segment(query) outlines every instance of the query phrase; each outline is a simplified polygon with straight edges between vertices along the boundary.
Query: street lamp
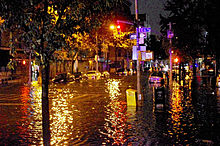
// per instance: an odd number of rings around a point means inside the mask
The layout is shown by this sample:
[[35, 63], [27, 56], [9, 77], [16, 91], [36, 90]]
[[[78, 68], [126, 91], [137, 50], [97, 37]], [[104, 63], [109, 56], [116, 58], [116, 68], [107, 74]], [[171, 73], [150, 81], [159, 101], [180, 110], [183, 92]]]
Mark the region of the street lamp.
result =
[[[115, 43], [115, 39], [114, 41], [115, 38], [114, 37], [116, 29], [116, 27], [118, 29], [119, 28], [120, 30], [120, 25], [117, 25], [117, 27], [116, 26], [112, 24], [111, 26], [110, 24], [110, 29], [112, 30], [113, 42], [113, 46], [115, 50], [115, 72], [117, 67], [116, 65], [117, 59], [117, 49]], [[118, 26], [119, 26], [119, 27], [118, 28]]]
[[115, 26], [114, 25], [110, 25], [110, 29], [113, 30], [115, 29]]
[[174, 35], [174, 33], [172, 31], [172, 25], [170, 21], [168, 25], [169, 25], [169, 30], [167, 32], [167, 37], [169, 40], [170, 46], [169, 50], [170, 60], [170, 73], [169, 75], [170, 79], [169, 77], [170, 91], [171, 95], [172, 93], [172, 52], [173, 54], [172, 49], [172, 39]]
[[179, 59], [176, 57], [174, 60], [175, 63], [178, 63]]

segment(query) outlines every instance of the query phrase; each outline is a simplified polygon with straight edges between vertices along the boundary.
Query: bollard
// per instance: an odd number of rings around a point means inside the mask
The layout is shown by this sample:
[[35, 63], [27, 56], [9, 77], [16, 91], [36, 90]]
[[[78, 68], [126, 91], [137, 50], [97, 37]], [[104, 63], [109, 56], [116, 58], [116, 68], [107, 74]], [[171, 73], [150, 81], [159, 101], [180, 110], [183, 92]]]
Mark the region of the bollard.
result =
[[137, 106], [137, 90], [133, 89], [127, 89], [126, 92], [127, 102], [127, 106]]

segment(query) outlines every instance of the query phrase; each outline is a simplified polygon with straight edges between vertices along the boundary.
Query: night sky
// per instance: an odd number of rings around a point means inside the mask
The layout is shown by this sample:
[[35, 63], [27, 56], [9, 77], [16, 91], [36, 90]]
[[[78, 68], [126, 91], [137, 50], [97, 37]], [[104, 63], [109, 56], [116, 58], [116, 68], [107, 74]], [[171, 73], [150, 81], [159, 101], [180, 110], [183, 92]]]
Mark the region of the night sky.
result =
[[[164, 7], [164, 3], [168, 0], [138, 0], [138, 6], [139, 14], [142, 14], [146, 13], [147, 14], [149, 19], [148, 20], [152, 30], [152, 33], [155, 34], [154, 32], [157, 31], [155, 32], [160, 32], [160, 26], [159, 24], [160, 20], [160, 16], [159, 18], [160, 14], [166, 15], [165, 14], [165, 13], [163, 9]], [[135, 0], [130, 0], [132, 4], [131, 8], [130, 6], [131, 12], [133, 14], [135, 14]]]

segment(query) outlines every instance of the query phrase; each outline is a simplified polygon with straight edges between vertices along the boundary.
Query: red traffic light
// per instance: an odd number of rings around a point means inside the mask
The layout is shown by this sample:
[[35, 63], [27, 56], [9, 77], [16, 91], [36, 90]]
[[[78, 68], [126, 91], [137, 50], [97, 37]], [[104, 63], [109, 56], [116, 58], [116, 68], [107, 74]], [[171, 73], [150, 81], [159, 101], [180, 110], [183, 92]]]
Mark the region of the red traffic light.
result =
[[117, 25], [117, 30], [120, 31], [121, 30], [121, 26], [119, 25]]
[[22, 64], [25, 65], [26, 63], [25, 59], [24, 61], [23, 59]]
[[179, 60], [177, 57], [174, 59], [174, 63], [175, 61], [176, 63], [180, 61]]

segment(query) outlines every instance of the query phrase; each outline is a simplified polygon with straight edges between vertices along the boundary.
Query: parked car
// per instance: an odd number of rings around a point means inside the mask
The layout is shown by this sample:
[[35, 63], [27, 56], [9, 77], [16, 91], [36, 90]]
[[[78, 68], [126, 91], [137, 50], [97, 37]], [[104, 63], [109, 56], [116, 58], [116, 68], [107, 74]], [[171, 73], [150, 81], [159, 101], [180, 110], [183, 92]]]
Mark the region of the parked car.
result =
[[71, 77], [74, 81], [82, 79], [82, 73], [80, 72], [76, 72], [72, 74]]
[[66, 83], [68, 80], [68, 74], [66, 73], [60, 73], [56, 75], [52, 80], [52, 82], [57, 83]]
[[132, 70], [128, 69], [121, 68], [116, 71], [116, 75], [122, 76], [120, 75], [126, 75], [126, 76], [133, 73], [130, 71]]
[[101, 75], [101, 73], [99, 72], [97, 72], [94, 70], [90, 71], [89, 71], [83, 75], [83, 78], [92, 79], [100, 79]]
[[102, 72], [101, 77], [105, 77], [103, 78], [108, 77], [110, 76], [110, 73], [107, 71], [103, 71], [105, 72]]
[[156, 71], [152, 73], [149, 77], [149, 82], [152, 83], [159, 83], [164, 84], [165, 78], [165, 74], [163, 72], [159, 71]]

